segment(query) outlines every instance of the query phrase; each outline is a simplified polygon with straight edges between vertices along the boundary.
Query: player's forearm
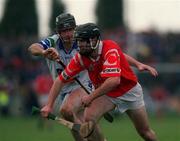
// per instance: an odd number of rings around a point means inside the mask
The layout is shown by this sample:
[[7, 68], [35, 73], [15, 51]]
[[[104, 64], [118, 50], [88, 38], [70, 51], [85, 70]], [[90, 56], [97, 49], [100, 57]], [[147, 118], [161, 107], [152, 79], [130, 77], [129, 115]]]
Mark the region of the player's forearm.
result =
[[120, 77], [109, 77], [111, 78], [107, 78], [102, 85], [95, 90], [90, 96], [92, 96], [92, 100], [93, 100], [101, 96], [106, 94], [115, 88], [120, 84]]
[[44, 49], [39, 45], [41, 44], [35, 43], [31, 45], [28, 49], [29, 53], [30, 51], [32, 55], [39, 56], [39, 55], [43, 56]]
[[133, 66], [137, 67], [141, 62], [138, 61], [132, 57], [124, 53], [124, 55], [130, 65]]
[[63, 82], [57, 77], [52, 86], [49, 94], [48, 100], [48, 104], [46, 105], [50, 105], [48, 106], [53, 107], [54, 103], [54, 102], [60, 91], [64, 85], [64, 82]]

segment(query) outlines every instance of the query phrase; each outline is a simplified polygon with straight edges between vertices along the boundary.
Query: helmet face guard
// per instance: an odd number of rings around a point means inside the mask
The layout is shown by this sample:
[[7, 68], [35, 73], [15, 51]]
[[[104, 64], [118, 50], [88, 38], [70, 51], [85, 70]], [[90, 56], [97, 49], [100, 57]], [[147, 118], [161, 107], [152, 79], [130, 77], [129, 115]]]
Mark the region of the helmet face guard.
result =
[[[79, 40], [85, 40], [90, 43], [92, 49], [96, 49], [98, 47], [100, 40], [100, 31], [98, 27], [98, 26], [93, 23], [89, 23], [81, 25], [80, 25], [77, 27], [76, 28], [74, 34], [74, 39], [78, 41]], [[96, 36], [98, 40], [95, 46], [92, 45], [92, 39], [95, 38]]]
[[68, 13], [62, 13], [64, 14], [60, 14], [60, 15], [56, 17], [56, 30], [58, 33], [64, 30], [74, 28], [76, 27], [76, 22], [74, 16]]

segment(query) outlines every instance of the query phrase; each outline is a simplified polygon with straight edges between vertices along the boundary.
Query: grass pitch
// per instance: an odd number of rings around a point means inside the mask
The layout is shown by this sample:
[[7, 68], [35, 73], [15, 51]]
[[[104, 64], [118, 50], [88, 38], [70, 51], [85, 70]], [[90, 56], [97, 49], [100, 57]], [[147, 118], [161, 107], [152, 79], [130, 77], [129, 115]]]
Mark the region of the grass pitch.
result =
[[[48, 128], [46, 127], [42, 129], [38, 127], [38, 122], [37, 118], [4, 118], [0, 117], [0, 141], [73, 141], [73, 140], [69, 131], [67, 128], [59, 124], [54, 121], [51, 121], [51, 126]], [[124, 116], [117, 118], [112, 124], [103, 120], [99, 123], [102, 128], [104, 133], [108, 141], [142, 141], [142, 140], [137, 134], [130, 120], [125, 116]], [[166, 116], [161, 119], [151, 118], [150, 119], [151, 126], [155, 131], [157, 134], [159, 141], [180, 141], [180, 117], [178, 116]]]

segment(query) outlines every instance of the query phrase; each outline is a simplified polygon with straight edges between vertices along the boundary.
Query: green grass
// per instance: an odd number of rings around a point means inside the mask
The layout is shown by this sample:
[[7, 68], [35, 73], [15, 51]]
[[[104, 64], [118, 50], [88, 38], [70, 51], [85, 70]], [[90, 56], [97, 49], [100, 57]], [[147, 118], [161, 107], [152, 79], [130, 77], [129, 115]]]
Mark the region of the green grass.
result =
[[[46, 128], [44, 130], [40, 130], [37, 126], [37, 119], [35, 118], [0, 118], [0, 141], [73, 141], [73, 140], [69, 131], [67, 128], [59, 124], [58, 124], [54, 121], [50, 122], [52, 123], [52, 127], [50, 129]], [[108, 141], [142, 141], [142, 140], [137, 134], [131, 122], [126, 116], [122, 116], [114, 121], [112, 124], [107, 122], [103, 120], [101, 122], [101, 126], [106, 137], [107, 137]], [[151, 118], [150, 120], [151, 126], [155, 131], [157, 134], [159, 141], [180, 141], [180, 117], [176, 116], [169, 116], [162, 119]]]

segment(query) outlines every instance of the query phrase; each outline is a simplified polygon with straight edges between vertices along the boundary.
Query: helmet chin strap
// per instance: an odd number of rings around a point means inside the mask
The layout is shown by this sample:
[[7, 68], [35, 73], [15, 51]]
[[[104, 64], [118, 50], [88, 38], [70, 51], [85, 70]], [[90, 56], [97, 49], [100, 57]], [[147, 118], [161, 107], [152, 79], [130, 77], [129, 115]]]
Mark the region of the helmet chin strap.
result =
[[65, 41], [64, 40], [58, 32], [59, 39], [60, 38], [64, 45]]
[[95, 50], [99, 45], [100, 41], [100, 36], [99, 39], [97, 41], [95, 46], [93, 46], [92, 41], [92, 39], [89, 39], [91, 47], [91, 49]]
[[57, 32], [59, 37], [61, 40], [61, 41], [65, 42], [64, 41], [59, 33]]

